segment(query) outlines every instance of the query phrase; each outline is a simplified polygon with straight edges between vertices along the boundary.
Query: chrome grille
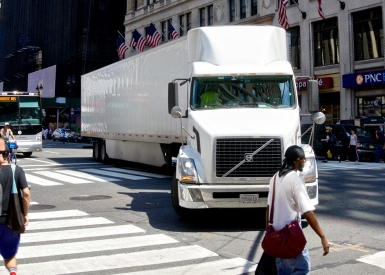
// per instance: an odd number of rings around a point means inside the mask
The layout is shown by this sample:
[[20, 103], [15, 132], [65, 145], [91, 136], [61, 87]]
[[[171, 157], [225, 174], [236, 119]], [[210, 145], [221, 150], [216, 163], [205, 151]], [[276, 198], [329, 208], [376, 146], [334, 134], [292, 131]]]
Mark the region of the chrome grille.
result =
[[[216, 176], [221, 177], [240, 162], [245, 159], [245, 154], [250, 154], [252, 153], [271, 139], [272, 138], [236, 138], [232, 139], [217, 139], [216, 144]], [[228, 175], [227, 177], [271, 177], [278, 171], [282, 163], [281, 139], [275, 137], [273, 142], [272, 142], [259, 152], [253, 157], [253, 161], [243, 163], [242, 165]]]

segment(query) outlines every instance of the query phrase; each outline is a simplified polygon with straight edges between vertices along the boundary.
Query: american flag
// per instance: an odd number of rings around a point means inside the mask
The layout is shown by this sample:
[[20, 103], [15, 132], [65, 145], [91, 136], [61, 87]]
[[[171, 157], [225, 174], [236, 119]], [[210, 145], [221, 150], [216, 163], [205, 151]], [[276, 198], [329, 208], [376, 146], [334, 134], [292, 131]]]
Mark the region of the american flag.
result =
[[119, 36], [118, 35], [117, 42], [117, 51], [119, 59], [120, 60], [124, 59], [124, 55], [125, 53], [128, 49], [128, 48], [125, 44], [125, 43], [121, 37]]
[[151, 23], [149, 28], [148, 29], [146, 39], [147, 39], [146, 46], [155, 47], [159, 45], [161, 38], [161, 36], [153, 23]]
[[179, 38], [179, 35], [176, 31], [171, 22], [170, 20], [169, 25], [169, 32], [172, 38], [172, 39], [176, 40], [175, 39]]
[[288, 0], [279, 0], [278, 15], [278, 20], [279, 24], [283, 26], [283, 28], [288, 29], [290, 28], [287, 18], [286, 11], [286, 7], [288, 4]]
[[321, 18], [326, 19], [322, 9], [322, 0], [318, 0], [318, 12]]
[[140, 51], [142, 52], [144, 51], [144, 47], [146, 43], [146, 41], [142, 36], [137, 30], [134, 30], [133, 34], [132, 32], [132, 38], [130, 42], [130, 47], [134, 48], [135, 47], [137, 46]]

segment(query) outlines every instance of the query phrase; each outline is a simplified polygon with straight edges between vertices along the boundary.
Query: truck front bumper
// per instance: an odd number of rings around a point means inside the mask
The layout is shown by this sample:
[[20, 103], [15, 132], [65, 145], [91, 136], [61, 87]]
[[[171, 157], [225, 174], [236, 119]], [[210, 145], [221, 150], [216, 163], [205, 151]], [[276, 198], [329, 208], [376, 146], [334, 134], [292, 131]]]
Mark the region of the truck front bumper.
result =
[[[235, 186], [223, 185], [205, 185], [185, 184], [178, 181], [179, 199], [179, 205], [184, 208], [193, 209], [218, 208], [263, 208], [267, 206], [267, 202], [269, 186], [267, 185], [239, 185]], [[309, 196], [314, 205], [318, 204], [318, 180], [313, 183], [306, 184]], [[258, 200], [254, 202], [242, 202], [239, 194], [258, 194]]]

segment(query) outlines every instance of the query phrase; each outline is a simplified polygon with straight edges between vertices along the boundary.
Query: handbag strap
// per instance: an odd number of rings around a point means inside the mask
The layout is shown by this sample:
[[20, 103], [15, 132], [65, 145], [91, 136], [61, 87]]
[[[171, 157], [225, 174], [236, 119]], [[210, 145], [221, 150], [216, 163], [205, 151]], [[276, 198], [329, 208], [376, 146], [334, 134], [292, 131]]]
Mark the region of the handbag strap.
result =
[[17, 186], [16, 187], [15, 174], [16, 166], [15, 164], [11, 164], [12, 171], [13, 175], [13, 183], [12, 187], [11, 194], [15, 194], [18, 193]]
[[275, 193], [276, 178], [277, 174], [275, 174], [274, 179], [273, 188], [272, 203], [271, 207], [270, 212], [269, 224], [273, 224], [274, 209]]

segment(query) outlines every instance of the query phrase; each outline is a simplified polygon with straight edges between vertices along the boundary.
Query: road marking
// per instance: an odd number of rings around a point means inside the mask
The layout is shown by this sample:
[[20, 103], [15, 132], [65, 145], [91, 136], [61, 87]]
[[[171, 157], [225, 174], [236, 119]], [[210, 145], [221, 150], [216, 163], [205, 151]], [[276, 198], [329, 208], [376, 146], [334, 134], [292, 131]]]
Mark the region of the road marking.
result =
[[375, 254], [362, 257], [356, 260], [358, 261], [369, 264], [385, 269], [385, 263], [384, 258], [385, 260], [385, 251], [383, 251]]
[[49, 153], [56, 154], [60, 154], [60, 153], [52, 151], [48, 151], [44, 150], [44, 153]]
[[44, 179], [30, 174], [26, 173], [26, 179], [28, 183], [31, 183], [39, 185], [46, 186], [63, 185], [60, 183], [49, 180]]
[[58, 220], [46, 221], [30, 222], [27, 228], [27, 231], [35, 230], [48, 229], [53, 229], [62, 228], [73, 227], [82, 226], [95, 225], [108, 224], [115, 223], [107, 219], [100, 217], [95, 217], [93, 218], [84, 218], [76, 219]]
[[17, 255], [18, 259], [22, 259], [31, 258], [53, 256], [61, 255], [80, 254], [101, 251], [105, 251], [149, 246], [176, 243], [178, 243], [178, 241], [170, 237], [163, 234], [154, 234], [156, 235], [151, 235], [128, 237], [100, 240], [65, 243], [20, 247]]
[[132, 175], [109, 171], [94, 169], [81, 169], [81, 171], [105, 175], [108, 176], [122, 178], [133, 180], [140, 180], [149, 179], [151, 178], [145, 177]]
[[78, 184], [91, 183], [91, 181], [86, 180], [66, 175], [55, 173], [57, 172], [45, 171], [36, 171], [38, 172], [34, 172], [34, 174], [38, 174], [43, 176], [55, 179], [61, 181], [73, 184]]
[[23, 264], [18, 264], [18, 270], [20, 274], [37, 275], [43, 274], [48, 275], [66, 274], [88, 272], [92, 272], [97, 275], [97, 271], [104, 270], [135, 267], [184, 261], [218, 256], [218, 254], [196, 245], [180, 247], [146, 251], [119, 254], [102, 256], [98, 256], [65, 260]]
[[77, 210], [62, 210], [64, 211], [60, 211], [40, 212], [30, 212], [28, 215], [29, 220], [44, 219], [60, 218], [71, 217], [78, 217], [87, 216], [89, 215], [85, 212], [84, 212]]
[[91, 228], [76, 229], [61, 231], [41, 232], [35, 233], [21, 234], [21, 242], [22, 244], [26, 243], [43, 242], [63, 240], [88, 238], [97, 237], [108, 236], [128, 234], [139, 233], [145, 233], [145, 230], [142, 229], [133, 225], [122, 225], [118, 226], [114, 226]]
[[90, 174], [78, 171], [70, 170], [57, 170], [56, 172], [64, 174], [71, 175], [82, 178], [88, 179], [94, 181], [102, 182], [106, 182], [121, 181], [121, 179], [109, 178]]
[[334, 242], [329, 242], [330, 246], [331, 244], [330, 251], [339, 252], [343, 250], [347, 250], [348, 249], [363, 252], [369, 252], [369, 250], [365, 250], [361, 245], [362, 244], [355, 244], [355, 245], [347, 243], [338, 244], [332, 243]]
[[43, 167], [52, 166], [62, 166], [79, 165], [98, 165], [98, 163], [92, 162], [90, 163], [67, 163], [63, 164], [57, 163], [50, 163], [50, 165], [45, 164], [27, 165], [23, 165], [23, 169], [25, 167], [32, 167], [45, 166]]
[[126, 173], [139, 175], [144, 176], [154, 177], [159, 178], [168, 178], [172, 176], [170, 176], [164, 175], [151, 173], [147, 172], [145, 172], [134, 170], [118, 168], [103, 168], [103, 170], [107, 170], [110, 171]]
[[147, 275], [170, 274], [197, 275], [195, 274], [204, 275], [221, 274], [228, 275], [241, 274], [245, 274], [250, 272], [254, 273], [256, 268], [257, 264], [241, 258], [234, 258], [232, 259], [225, 259], [221, 260], [182, 266], [167, 268], [143, 271], [127, 273], [119, 273], [119, 275]]
[[34, 161], [48, 164], [53, 165], [55, 165], [57, 163], [45, 161], [36, 159], [29, 159], [30, 161]]

